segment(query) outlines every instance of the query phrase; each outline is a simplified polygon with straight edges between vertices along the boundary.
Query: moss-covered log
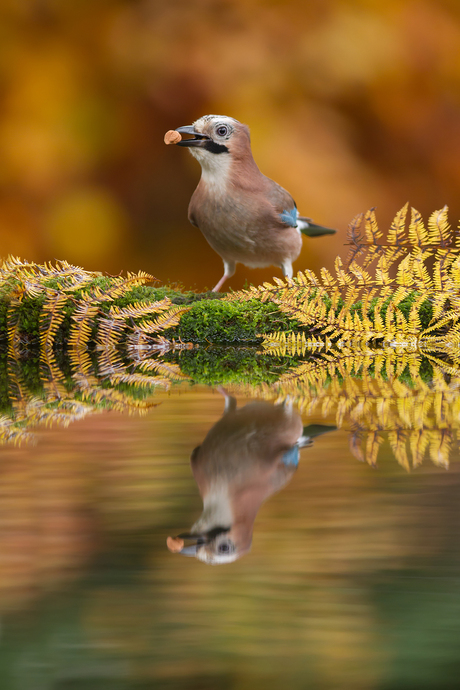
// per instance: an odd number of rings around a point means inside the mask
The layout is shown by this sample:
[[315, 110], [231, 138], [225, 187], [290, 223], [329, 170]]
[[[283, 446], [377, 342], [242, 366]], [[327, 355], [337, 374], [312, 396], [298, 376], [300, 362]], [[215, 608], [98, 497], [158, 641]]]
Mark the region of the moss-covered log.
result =
[[[162, 329], [163, 336], [185, 342], [200, 344], [260, 344], [262, 336], [275, 332], [296, 332], [315, 333], [315, 325], [307, 326], [287, 314], [275, 303], [255, 298], [245, 301], [231, 298], [232, 294], [196, 293], [165, 287], [154, 287], [147, 285], [139, 285], [127, 291], [120, 297], [105, 301], [94, 300], [98, 305], [98, 315], [93, 319], [96, 327], [98, 319], [106, 317], [113, 306], [124, 308], [141, 303], [155, 303], [167, 297], [173, 305], [185, 308], [178, 324], [170, 328]], [[3, 290], [0, 296], [0, 337], [5, 342], [13, 313], [16, 320], [17, 336], [23, 344], [30, 346], [40, 343], [41, 324], [43, 320], [43, 310], [49, 295], [49, 290], [54, 290], [53, 284], [45, 283], [43, 292], [36, 296], [25, 295], [18, 301], [14, 291]], [[63, 318], [55, 337], [55, 345], [59, 347], [68, 341], [73, 316], [81, 300], [85, 295], [97, 290], [103, 296], [113, 288], [113, 279], [105, 277], [96, 279], [85, 286], [85, 290], [76, 290], [68, 295], [68, 299], [62, 306]], [[430, 301], [426, 300], [420, 305], [419, 313], [422, 328], [428, 327], [432, 314]], [[417, 292], [403, 299], [399, 306], [402, 313], [408, 315], [411, 307], [417, 298]], [[350, 313], [361, 312], [363, 304], [359, 301], [350, 307]], [[94, 345], [95, 327], [87, 344]], [[381, 308], [380, 313], [385, 319], [387, 302]], [[375, 301], [370, 305], [369, 316], [373, 316]]]

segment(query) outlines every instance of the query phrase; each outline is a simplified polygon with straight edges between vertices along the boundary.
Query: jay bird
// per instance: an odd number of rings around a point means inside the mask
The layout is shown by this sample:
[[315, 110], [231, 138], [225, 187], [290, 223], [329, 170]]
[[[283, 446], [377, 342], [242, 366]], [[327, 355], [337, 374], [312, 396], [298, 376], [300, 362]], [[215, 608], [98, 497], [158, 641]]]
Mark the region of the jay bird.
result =
[[299, 256], [302, 244], [301, 233], [312, 237], [335, 233], [335, 230], [314, 224], [309, 218], [301, 216], [291, 195], [278, 184], [261, 173], [252, 157], [249, 128], [231, 117], [214, 115], [205, 115], [189, 126], [178, 127], [175, 131], [193, 137], [180, 140], [177, 145], [189, 147], [190, 152], [201, 164], [202, 174], [198, 185], [190, 201], [188, 215], [190, 222], [201, 230], [209, 244], [223, 258], [224, 274], [212, 291], [219, 291], [226, 280], [234, 274], [237, 262], [252, 268], [274, 265], [280, 267], [285, 277], [292, 278], [293, 274], [292, 262]]
[[[311, 425], [303, 428], [300, 416], [292, 408], [290, 404], [275, 405], [260, 401], [250, 403], [238, 410], [235, 399], [219, 388], [226, 400], [224, 415], [210, 430], [201, 445], [194, 449], [191, 456], [192, 471], [203, 501], [203, 512], [189, 532], [168, 539], [168, 545], [180, 541], [179, 548], [170, 549], [186, 556], [193, 556], [206, 563], [215, 565], [233, 562], [250, 550], [255, 519], [261, 504], [289, 481], [297, 468], [300, 449], [311, 444], [313, 438], [336, 428], [335, 426]], [[195, 544], [184, 546], [184, 539], [195, 540]]]

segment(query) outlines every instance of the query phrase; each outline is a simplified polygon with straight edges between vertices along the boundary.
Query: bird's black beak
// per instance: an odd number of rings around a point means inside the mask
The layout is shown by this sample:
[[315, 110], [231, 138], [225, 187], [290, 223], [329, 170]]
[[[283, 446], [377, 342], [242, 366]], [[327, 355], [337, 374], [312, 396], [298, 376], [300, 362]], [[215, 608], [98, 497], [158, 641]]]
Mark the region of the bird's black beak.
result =
[[175, 131], [179, 132], [181, 135], [188, 134], [194, 138], [188, 139], [183, 139], [176, 144], [179, 146], [184, 146], [188, 147], [191, 146], [198, 147], [203, 146], [204, 142], [210, 138], [208, 136], [196, 131], [193, 125], [178, 127]]
[[184, 556], [195, 557], [199, 547], [206, 543], [206, 539], [205, 535], [199, 534], [185, 533], [181, 533], [178, 537], [182, 539], [196, 540], [196, 543], [185, 546], [181, 549], [179, 553]]
[[185, 546], [179, 551], [180, 555], [192, 557], [197, 555], [198, 548], [208, 543], [214, 539], [220, 534], [228, 532], [231, 527], [216, 527], [204, 533], [182, 533], [178, 535], [178, 538], [196, 541], [196, 543]]

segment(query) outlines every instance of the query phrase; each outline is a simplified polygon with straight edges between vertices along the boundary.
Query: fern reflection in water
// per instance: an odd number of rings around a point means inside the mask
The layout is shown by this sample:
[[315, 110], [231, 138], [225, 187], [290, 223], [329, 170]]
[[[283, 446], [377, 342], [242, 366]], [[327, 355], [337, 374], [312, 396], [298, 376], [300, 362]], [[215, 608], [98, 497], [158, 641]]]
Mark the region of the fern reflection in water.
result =
[[[126, 296], [135, 288], [154, 279], [142, 272], [124, 277], [110, 278], [109, 282], [100, 275], [59, 261], [56, 265], [38, 265], [11, 258], [0, 268], [0, 287], [7, 296], [7, 355], [3, 375], [3, 407], [7, 413], [0, 418], [0, 440], [15, 443], [30, 439], [30, 428], [39, 424], [68, 424], [88, 414], [107, 409], [144, 411], [154, 404], [149, 398], [156, 386], [168, 387], [173, 378], [185, 379], [176, 365], [150, 359], [150, 355], [183, 346], [158, 335], [162, 330], [175, 324], [186, 308], [173, 306], [168, 298], [148, 303], [135, 302], [123, 308], [112, 303]], [[65, 320], [70, 321], [65, 332], [59, 332]], [[22, 308], [27, 297], [27, 309]]]
[[[292, 320], [293, 329], [261, 334], [266, 360], [282, 359], [282, 366], [267, 368], [266, 381], [255, 383], [247, 366], [231, 370], [232, 381], [218, 380], [233, 392], [242, 391], [251, 396], [294, 401], [305, 413], [320, 412], [325, 416], [333, 415], [336, 426], [350, 430], [350, 447], [355, 456], [374, 465], [386, 433], [396, 459], [403, 467], [418, 466], [427, 453], [435, 464], [447, 467], [451, 446], [456, 437], [460, 412], [457, 395], [460, 384], [460, 233], [449, 228], [446, 208], [431, 215], [427, 230], [415, 209], [406, 228], [407, 206], [397, 214], [384, 242], [372, 210], [350, 225], [348, 268], [337, 257], [335, 277], [324, 268], [319, 278], [309, 270], [292, 279], [228, 295], [225, 299], [235, 305], [268, 302]], [[180, 341], [181, 316], [194, 308], [175, 305], [168, 298], [156, 299], [135, 291], [154, 279], [143, 272], [122, 277], [105, 277], [62, 262], [41, 266], [11, 258], [0, 267], [0, 285], [7, 350], [3, 360], [1, 440], [18, 442], [29, 438], [30, 428], [38, 424], [67, 423], [106, 408], [144, 411], [155, 404], [154, 389], [187, 379], [195, 383], [218, 383], [209, 377], [209, 357], [205, 360], [206, 372], [197, 366], [190, 376], [190, 362], [201, 350], [183, 351], [193, 346]], [[367, 270], [376, 261], [374, 275]], [[213, 357], [219, 364], [220, 350]], [[427, 260], [435, 261], [429, 271]]]
[[[263, 343], [265, 351], [277, 355], [303, 356], [314, 353], [307, 362], [299, 364], [282, 376], [278, 384], [280, 396], [296, 400], [299, 406], [310, 412], [319, 406], [325, 414], [335, 409], [337, 426], [349, 425], [351, 431], [350, 448], [357, 458], [375, 464], [383, 432], [387, 432], [393, 453], [400, 464], [409, 470], [408, 445], [411, 451], [413, 467], [420, 464], [428, 448], [433, 463], [447, 467], [450, 449], [457, 428], [460, 409], [457, 398], [460, 381], [460, 232], [451, 230], [447, 220], [447, 207], [432, 214], [426, 229], [418, 212], [412, 208], [410, 225], [406, 227], [407, 204], [396, 215], [384, 243], [373, 210], [355, 219], [349, 228], [349, 252], [346, 271], [339, 256], [336, 260], [334, 276], [323, 268], [320, 279], [310, 270], [292, 280], [280, 281], [239, 293], [236, 298], [270, 300], [282, 311], [310, 329], [310, 334], [283, 331], [265, 335]], [[434, 256], [433, 270], [428, 271], [427, 260]], [[373, 277], [366, 269], [377, 261]], [[392, 266], [397, 269], [393, 278], [389, 272]], [[360, 266], [355, 259], [360, 256], [364, 259]]]

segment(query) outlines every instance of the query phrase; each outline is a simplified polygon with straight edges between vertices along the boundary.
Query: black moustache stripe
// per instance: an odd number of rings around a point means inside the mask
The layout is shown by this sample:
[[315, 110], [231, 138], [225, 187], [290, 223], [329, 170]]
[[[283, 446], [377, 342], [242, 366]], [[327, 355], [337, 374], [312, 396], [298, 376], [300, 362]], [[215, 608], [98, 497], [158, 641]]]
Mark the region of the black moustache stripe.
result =
[[223, 153], [229, 153], [229, 149], [224, 145], [219, 144], [209, 139], [208, 141], [207, 139], [203, 145], [203, 148], [212, 153], [218, 154]]

